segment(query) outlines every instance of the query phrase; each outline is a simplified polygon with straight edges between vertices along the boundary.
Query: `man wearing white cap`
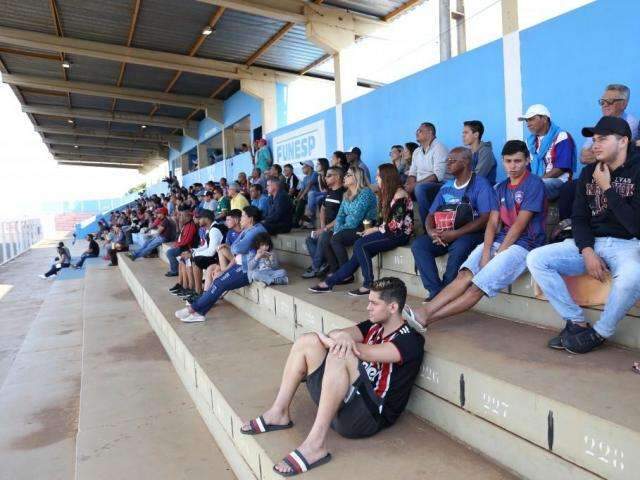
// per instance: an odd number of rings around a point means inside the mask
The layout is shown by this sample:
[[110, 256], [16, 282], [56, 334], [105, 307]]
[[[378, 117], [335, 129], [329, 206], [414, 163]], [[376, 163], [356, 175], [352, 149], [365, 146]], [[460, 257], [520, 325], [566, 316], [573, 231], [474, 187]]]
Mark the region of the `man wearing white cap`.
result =
[[560, 190], [564, 183], [572, 178], [572, 174], [575, 167], [576, 153], [575, 143], [570, 134], [552, 122], [550, 111], [543, 104], [534, 104], [529, 107], [524, 115], [518, 118], [521, 121], [526, 121], [530, 134], [527, 140], [528, 147], [531, 154], [531, 169], [533, 173], [541, 177], [545, 185], [548, 200], [554, 200], [558, 198]]

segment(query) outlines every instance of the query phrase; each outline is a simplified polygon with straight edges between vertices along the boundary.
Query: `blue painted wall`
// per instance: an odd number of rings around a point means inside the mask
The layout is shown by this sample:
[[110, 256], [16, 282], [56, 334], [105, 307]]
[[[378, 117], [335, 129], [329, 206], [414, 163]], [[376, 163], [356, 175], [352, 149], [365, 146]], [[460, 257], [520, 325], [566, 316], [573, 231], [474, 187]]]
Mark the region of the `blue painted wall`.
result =
[[288, 118], [287, 114], [288, 110], [288, 89], [287, 85], [277, 82], [276, 85], [276, 97], [277, 119], [277, 128], [280, 128], [286, 126], [288, 122]]
[[631, 100], [628, 110], [636, 116], [640, 113], [640, 49], [638, 45], [638, 19], [640, 15], [640, 3], [636, 0], [601, 0], [567, 14], [548, 21], [521, 32], [521, 52], [523, 95], [524, 108], [533, 103], [544, 103], [550, 110], [554, 121], [563, 128], [569, 131], [580, 147], [585, 139], [580, 134], [582, 127], [595, 124], [602, 114], [597, 102], [606, 85], [612, 83], [626, 84], [632, 91]]
[[373, 172], [378, 165], [389, 161], [388, 153], [391, 146], [415, 140], [415, 131], [421, 122], [430, 121], [436, 125], [438, 139], [450, 148], [461, 145], [462, 122], [466, 120], [479, 119], [485, 124], [485, 140], [491, 140], [497, 154], [504, 140], [505, 131], [504, 108], [504, 88], [502, 42], [497, 41], [405, 78], [343, 104], [343, 117], [345, 150], [357, 145], [363, 150], [363, 159]]

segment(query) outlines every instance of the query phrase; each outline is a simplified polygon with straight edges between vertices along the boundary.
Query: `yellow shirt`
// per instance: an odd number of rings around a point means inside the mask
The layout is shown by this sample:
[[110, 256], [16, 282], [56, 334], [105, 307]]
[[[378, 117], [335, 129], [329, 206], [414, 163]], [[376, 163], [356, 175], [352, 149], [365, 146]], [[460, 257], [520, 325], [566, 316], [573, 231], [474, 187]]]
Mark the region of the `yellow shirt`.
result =
[[240, 193], [239, 193], [233, 198], [232, 198], [230, 202], [230, 206], [232, 210], [237, 209], [241, 210], [241, 211], [245, 208], [243, 207], [249, 206], [249, 203], [245, 196]]

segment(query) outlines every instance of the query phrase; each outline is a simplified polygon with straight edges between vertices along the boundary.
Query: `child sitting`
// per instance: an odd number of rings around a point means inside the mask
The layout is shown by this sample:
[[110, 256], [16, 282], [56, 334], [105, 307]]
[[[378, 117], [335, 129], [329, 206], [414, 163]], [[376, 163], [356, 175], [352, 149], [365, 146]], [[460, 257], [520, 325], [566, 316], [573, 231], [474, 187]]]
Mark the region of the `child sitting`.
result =
[[286, 271], [279, 267], [278, 261], [275, 252], [273, 252], [273, 245], [269, 233], [260, 233], [254, 239], [248, 259], [248, 278], [250, 282], [258, 281], [263, 282], [267, 285], [284, 285], [288, 284], [288, 279]]

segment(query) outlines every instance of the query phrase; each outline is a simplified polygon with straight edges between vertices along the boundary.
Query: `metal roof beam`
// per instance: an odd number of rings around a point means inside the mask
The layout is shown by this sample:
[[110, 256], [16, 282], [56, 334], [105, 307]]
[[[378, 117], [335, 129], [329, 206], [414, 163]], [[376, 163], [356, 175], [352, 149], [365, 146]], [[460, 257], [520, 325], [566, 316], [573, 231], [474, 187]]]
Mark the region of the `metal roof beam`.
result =
[[122, 143], [118, 144], [108, 143], [104, 143], [99, 141], [68, 139], [58, 139], [44, 138], [43, 141], [45, 144], [55, 146], [59, 145], [84, 147], [101, 148], [108, 149], [146, 152], [149, 154], [160, 153], [160, 149], [150, 145], [146, 146], [133, 143], [126, 145]]
[[98, 42], [57, 36], [53, 35], [4, 27], [0, 27], [0, 42], [14, 46], [33, 48], [49, 51], [57, 51], [106, 60], [199, 74], [224, 78], [241, 79], [260, 79], [264, 80], [280, 78], [295, 78], [297, 75], [272, 69], [259, 67], [252, 67], [241, 64], [199, 57]]
[[73, 148], [58, 147], [52, 146], [49, 151], [54, 155], [63, 155], [72, 158], [81, 158], [89, 156], [92, 157], [102, 157], [106, 159], [138, 161], [145, 161], [157, 157], [141, 152], [127, 154], [124, 152], [121, 154], [115, 154], [103, 152], [97, 153], [91, 153], [83, 152]]
[[87, 137], [108, 138], [129, 140], [133, 140], [139, 142], [147, 142], [165, 144], [171, 142], [180, 144], [183, 136], [177, 135], [142, 133], [122, 132], [104, 129], [85, 129], [69, 127], [35, 126], [35, 131], [40, 133], [49, 134], [69, 135], [76, 137]]
[[57, 161], [58, 165], [69, 166], [83, 166], [94, 167], [115, 168], [132, 169], [139, 170], [145, 166], [142, 164], [126, 164], [110, 162], [88, 161], [82, 161], [66, 160], [62, 158], [58, 158]]
[[63, 152], [51, 152], [55, 160], [62, 158], [67, 161], [98, 161], [107, 163], [112, 162], [124, 164], [144, 164], [146, 159], [142, 158], [133, 158], [129, 159], [120, 157], [114, 157], [107, 155], [85, 154], [86, 155], [70, 154]]
[[70, 108], [54, 106], [36, 105], [22, 105], [22, 111], [27, 113], [67, 118], [77, 118], [84, 119], [101, 120], [119, 123], [156, 126], [170, 128], [197, 128], [197, 122], [188, 122], [178, 118], [159, 116], [149, 117], [148, 115], [119, 112], [112, 112], [104, 110], [81, 108]]
[[34, 88], [38, 88], [94, 96], [123, 99], [141, 102], [162, 104], [188, 108], [198, 108], [203, 109], [208, 108], [212, 111], [221, 111], [223, 102], [205, 97], [200, 97], [189, 95], [180, 95], [135, 88], [118, 87], [104, 84], [95, 84], [86, 82], [66, 81], [58, 79], [25, 75], [2, 74], [2, 81], [7, 84]]

